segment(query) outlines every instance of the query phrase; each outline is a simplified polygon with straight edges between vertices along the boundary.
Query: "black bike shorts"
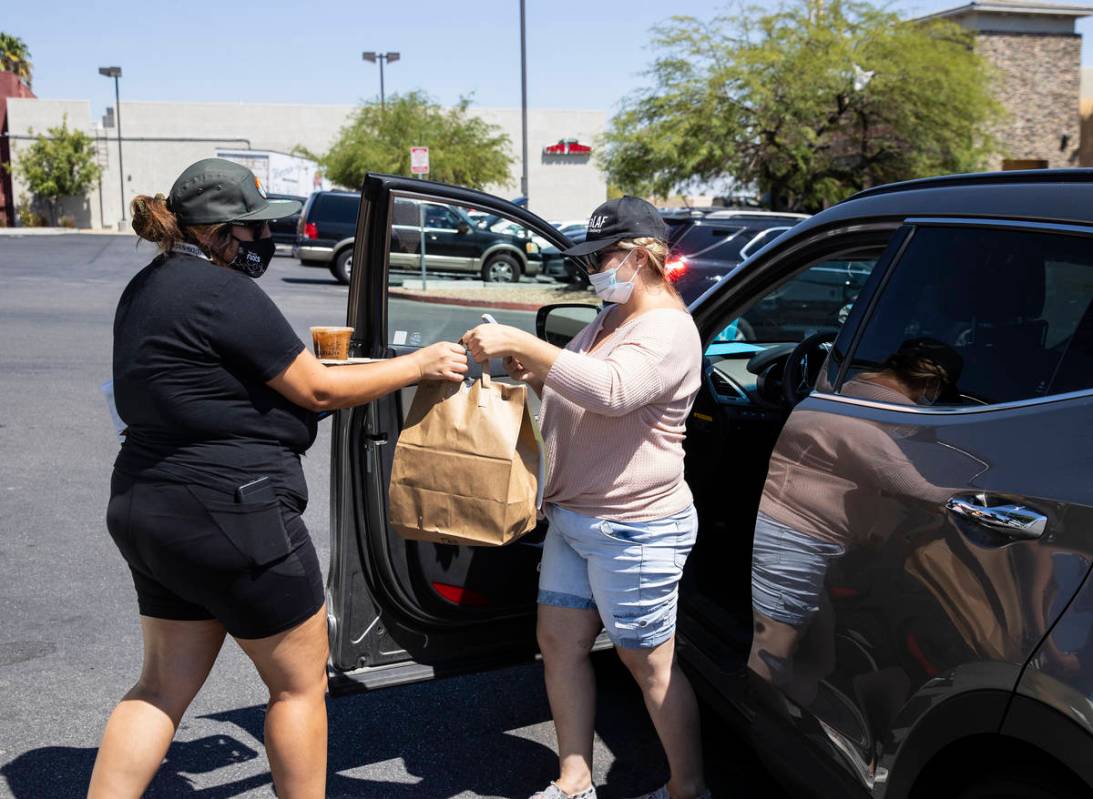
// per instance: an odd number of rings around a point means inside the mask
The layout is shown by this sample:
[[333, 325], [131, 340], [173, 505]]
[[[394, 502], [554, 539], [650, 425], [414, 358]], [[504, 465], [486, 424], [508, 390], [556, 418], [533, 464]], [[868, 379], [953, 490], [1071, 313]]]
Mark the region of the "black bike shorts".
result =
[[178, 483], [138, 481], [114, 471], [106, 526], [132, 572], [141, 616], [175, 620], [219, 620], [233, 637], [247, 639], [263, 638], [286, 631], [314, 615], [324, 603], [324, 591], [318, 557], [299, 511], [276, 499], [266, 502], [237, 502], [233, 496], [204, 487]]

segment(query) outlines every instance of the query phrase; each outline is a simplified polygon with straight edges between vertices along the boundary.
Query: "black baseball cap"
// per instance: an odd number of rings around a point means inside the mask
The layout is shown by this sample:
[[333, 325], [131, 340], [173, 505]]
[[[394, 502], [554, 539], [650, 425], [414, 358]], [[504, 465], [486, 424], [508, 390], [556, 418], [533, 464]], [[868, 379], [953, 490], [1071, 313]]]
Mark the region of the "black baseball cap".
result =
[[288, 217], [301, 210], [302, 204], [294, 200], [269, 200], [258, 178], [248, 168], [226, 159], [208, 158], [196, 162], [183, 171], [172, 187], [166, 204], [182, 225], [229, 223], [246, 223], [279, 219]]
[[652, 204], [640, 198], [627, 195], [601, 204], [589, 218], [587, 237], [585, 241], [563, 251], [565, 256], [582, 256], [601, 251], [622, 240], [650, 237], [666, 241], [669, 234], [668, 227]]

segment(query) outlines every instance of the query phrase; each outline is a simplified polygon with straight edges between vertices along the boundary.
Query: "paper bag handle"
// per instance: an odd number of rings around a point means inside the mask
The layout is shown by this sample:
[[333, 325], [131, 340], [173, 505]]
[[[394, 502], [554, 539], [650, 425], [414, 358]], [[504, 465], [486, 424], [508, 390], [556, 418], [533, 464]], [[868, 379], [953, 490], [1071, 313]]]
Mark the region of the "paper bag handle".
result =
[[488, 394], [492, 385], [490, 374], [485, 369], [489, 367], [487, 363], [481, 374], [480, 383], [480, 390], [478, 396], [478, 407], [486, 407], [488, 400]]

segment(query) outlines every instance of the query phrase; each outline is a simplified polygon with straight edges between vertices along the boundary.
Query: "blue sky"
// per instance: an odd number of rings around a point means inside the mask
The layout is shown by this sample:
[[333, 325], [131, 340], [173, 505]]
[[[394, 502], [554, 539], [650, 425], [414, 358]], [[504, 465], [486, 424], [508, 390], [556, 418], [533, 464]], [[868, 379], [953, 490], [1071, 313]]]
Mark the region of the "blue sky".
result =
[[[254, 101], [344, 104], [379, 96], [378, 66], [361, 61], [362, 50], [400, 51], [402, 60], [386, 68], [387, 93], [421, 88], [445, 104], [471, 92], [476, 106], [516, 106], [520, 103], [518, 0], [415, 0], [399, 3], [370, 0], [268, 0], [264, 2], [191, 0], [56, 0], [48, 2], [6, 2], [0, 29], [23, 37], [32, 51], [35, 93], [44, 98], [90, 99], [96, 115], [113, 102], [113, 82], [97, 75], [98, 66], [122, 65], [121, 99], [180, 101]], [[650, 62], [649, 31], [673, 13], [708, 17], [726, 4], [709, 0], [527, 0], [529, 106], [614, 109], [621, 98], [643, 84], [642, 71]], [[890, 4], [902, 12], [925, 13], [959, 4], [959, 0], [917, 0]], [[1079, 30], [1086, 34], [1082, 61], [1093, 65], [1093, 21], [1079, 21]]]

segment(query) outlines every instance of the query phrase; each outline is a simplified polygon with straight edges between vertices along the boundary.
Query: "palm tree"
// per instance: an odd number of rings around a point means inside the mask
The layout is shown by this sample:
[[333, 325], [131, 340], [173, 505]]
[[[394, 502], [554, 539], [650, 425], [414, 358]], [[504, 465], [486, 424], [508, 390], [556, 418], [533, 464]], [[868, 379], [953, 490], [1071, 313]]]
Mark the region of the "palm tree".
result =
[[26, 44], [21, 38], [11, 34], [0, 32], [0, 71], [8, 71], [13, 73], [29, 87], [31, 86], [32, 70], [32, 64], [30, 60], [30, 54]]

